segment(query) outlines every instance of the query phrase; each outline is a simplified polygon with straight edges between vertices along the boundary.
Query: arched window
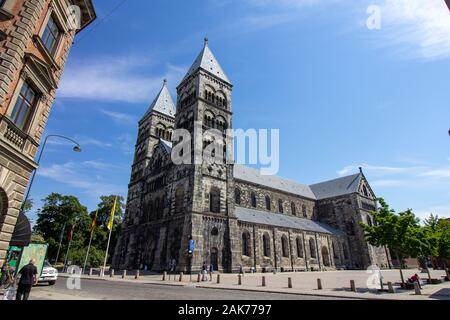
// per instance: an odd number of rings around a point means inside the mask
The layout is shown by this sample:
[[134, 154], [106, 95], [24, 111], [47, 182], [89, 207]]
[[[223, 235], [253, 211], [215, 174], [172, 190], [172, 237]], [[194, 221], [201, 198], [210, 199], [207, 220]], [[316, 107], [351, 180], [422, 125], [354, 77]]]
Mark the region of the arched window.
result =
[[271, 200], [269, 196], [266, 196], [265, 199], [266, 206], [266, 210], [270, 211], [271, 209]]
[[367, 188], [364, 184], [363, 187], [363, 192], [364, 196], [369, 197], [369, 193]]
[[307, 210], [305, 205], [303, 205], [302, 208], [303, 217], [306, 218], [307, 218]]
[[339, 257], [337, 249], [336, 251], [336, 246], [334, 242], [332, 242], [332, 246], [333, 254], [335, 260], [339, 260]]
[[241, 205], [241, 193], [240, 189], [236, 188], [235, 191], [235, 204], [240, 205]]
[[344, 244], [343, 247], [344, 258], [347, 260], [349, 259], [349, 254], [348, 249], [346, 244]]
[[176, 191], [175, 196], [175, 213], [180, 213], [184, 212], [184, 189], [183, 187], [179, 187]]
[[210, 192], [210, 211], [216, 213], [220, 213], [220, 190], [217, 188], [212, 188]]
[[291, 209], [292, 215], [294, 215], [295, 217], [296, 213], [296, 207], [294, 202], [292, 202], [291, 205]]
[[258, 207], [257, 206], [257, 200], [256, 195], [255, 193], [251, 193], [251, 206], [254, 208]]
[[288, 240], [286, 236], [284, 234], [281, 239], [282, 251], [283, 258], [284, 257], [289, 257], [289, 251]]
[[303, 258], [304, 256], [303, 252], [302, 239], [299, 237], [298, 236], [296, 240], [297, 252], [297, 257], [299, 258]]
[[263, 246], [264, 256], [266, 257], [270, 257], [271, 253], [270, 241], [270, 237], [266, 232], [263, 236]]
[[283, 213], [284, 212], [283, 207], [283, 202], [280, 198], [280, 200], [278, 200], [278, 207], [279, 213]]
[[218, 236], [219, 232], [217, 228], [215, 227], [214, 227], [211, 232], [211, 235], [214, 236]]
[[311, 258], [317, 258], [316, 246], [315, 242], [316, 241], [312, 238], [309, 239], [310, 252]]
[[373, 226], [373, 222], [371, 216], [369, 215], [367, 215], [367, 221], [368, 225], [372, 227]]
[[250, 239], [250, 234], [248, 231], [244, 231], [242, 234], [242, 255], [250, 257], [251, 256]]
[[330, 266], [330, 260], [328, 248], [324, 247], [322, 247], [321, 253], [322, 251], [322, 256], [323, 264], [326, 266]]

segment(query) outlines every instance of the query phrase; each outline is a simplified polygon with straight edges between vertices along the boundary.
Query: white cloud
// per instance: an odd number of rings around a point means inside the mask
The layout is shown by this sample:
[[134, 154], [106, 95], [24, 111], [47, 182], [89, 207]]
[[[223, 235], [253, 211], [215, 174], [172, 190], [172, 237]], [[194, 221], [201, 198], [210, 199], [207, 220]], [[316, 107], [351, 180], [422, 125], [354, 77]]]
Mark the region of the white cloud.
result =
[[115, 123], [120, 124], [136, 124], [137, 122], [134, 117], [128, 114], [117, 112], [110, 111], [102, 109], [101, 108], [100, 112], [112, 119]]
[[444, 178], [450, 178], [450, 168], [441, 168], [439, 169], [426, 171], [420, 174], [421, 176], [425, 177]]
[[388, 44], [396, 46], [402, 55], [424, 58], [425, 59], [433, 59], [450, 57], [450, 12], [443, 0], [380, 0], [382, 27], [380, 33]]
[[338, 175], [342, 176], [357, 172], [360, 166], [364, 170], [369, 171], [373, 174], [378, 174], [376, 175], [384, 174], [403, 173], [414, 172], [420, 170], [420, 167], [399, 167], [379, 166], [366, 164], [363, 164], [359, 165], [351, 165], [347, 166], [341, 170], [337, 171]]
[[77, 61], [70, 63], [64, 73], [58, 93], [61, 98], [75, 98], [108, 101], [120, 101], [133, 103], [150, 102], [156, 93], [161, 87], [164, 77], [173, 85], [179, 82], [184, 74], [185, 69], [178, 66], [168, 65], [165, 73], [158, 75], [153, 75], [148, 72], [142, 72], [152, 64], [146, 59], [131, 56], [129, 57], [95, 57], [86, 61]]
[[63, 164], [54, 164], [48, 167], [40, 167], [37, 173], [39, 176], [44, 177], [69, 186], [81, 190], [86, 194], [92, 197], [96, 198], [102, 195], [111, 194], [126, 194], [126, 187], [114, 184], [105, 180], [102, 175], [104, 170], [110, 170], [111, 173], [117, 170], [117, 166], [113, 166], [97, 161], [87, 161], [80, 163], [71, 161]]
[[429, 217], [430, 213], [431, 214], [437, 215], [436, 214], [441, 217], [445, 217], [450, 218], [450, 204], [445, 204], [443, 205], [438, 205], [420, 209], [415, 212], [416, 215], [423, 220]]

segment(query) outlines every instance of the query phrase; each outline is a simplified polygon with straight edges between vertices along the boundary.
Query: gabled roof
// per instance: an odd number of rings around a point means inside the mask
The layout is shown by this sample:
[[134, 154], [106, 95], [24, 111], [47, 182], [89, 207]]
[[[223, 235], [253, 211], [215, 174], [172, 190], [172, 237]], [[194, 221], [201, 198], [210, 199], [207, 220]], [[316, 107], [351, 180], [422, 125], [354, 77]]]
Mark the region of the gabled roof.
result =
[[155, 99], [150, 106], [143, 118], [144, 118], [148, 115], [153, 111], [156, 111], [160, 113], [171, 117], [175, 117], [176, 109], [176, 108], [169, 91], [167, 87], [167, 82], [165, 79], [162, 88]]
[[316, 199], [316, 197], [309, 186], [298, 183], [294, 181], [271, 175], [261, 175], [259, 170], [244, 166], [240, 165], [234, 165], [234, 178], [237, 179], [260, 185], [290, 193], [299, 195], [308, 198], [312, 199]]
[[192, 65], [183, 79], [183, 81], [193, 74], [199, 69], [202, 69], [212, 74], [218, 78], [230, 84], [232, 84], [228, 78], [217, 60], [210, 49], [208, 45], [208, 41], [209, 40], [205, 39], [205, 43], [202, 50]]
[[310, 186], [317, 199], [324, 199], [344, 195], [353, 193], [358, 192], [361, 180], [363, 176], [362, 173], [352, 175], [332, 180], [316, 184]]
[[293, 229], [307, 231], [337, 235], [343, 235], [343, 232], [333, 228], [325, 224], [307, 219], [297, 217], [251, 209], [236, 206], [235, 211], [238, 220], [245, 222], [266, 225], [275, 226]]

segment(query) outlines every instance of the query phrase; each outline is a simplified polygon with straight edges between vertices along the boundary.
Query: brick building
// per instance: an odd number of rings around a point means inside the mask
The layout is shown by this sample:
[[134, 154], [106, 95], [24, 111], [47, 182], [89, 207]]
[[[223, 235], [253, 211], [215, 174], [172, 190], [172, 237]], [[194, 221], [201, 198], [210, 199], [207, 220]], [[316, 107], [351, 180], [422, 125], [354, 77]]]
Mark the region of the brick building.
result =
[[[31, 173], [38, 167], [34, 159], [39, 146], [61, 76], [76, 34], [97, 17], [91, 0], [0, 0], [0, 266], [2, 265], [18, 216]], [[79, 15], [72, 14], [79, 11]]]
[[[177, 88], [178, 97], [175, 106], [165, 82], [160, 92], [140, 122], [125, 216], [113, 258], [113, 268], [146, 268], [156, 271], [167, 270], [169, 262], [175, 259], [178, 271], [199, 270], [204, 261], [214, 266], [215, 270], [235, 273], [242, 265], [245, 269], [254, 268], [258, 271], [283, 270], [308, 270], [363, 269], [373, 264], [388, 266], [388, 252], [383, 248], [372, 247], [365, 241], [360, 222], [372, 223], [370, 212], [376, 208], [376, 198], [362, 171], [353, 175], [309, 186], [275, 176], [263, 176], [256, 170], [241, 165], [209, 164], [176, 165], [171, 161], [173, 131], [182, 127], [192, 133], [196, 122], [201, 122], [203, 131], [213, 127], [226, 135], [225, 129], [232, 128], [233, 108], [231, 83], [205, 41], [203, 49]], [[192, 257], [188, 253], [188, 245], [190, 237], [197, 242]]]

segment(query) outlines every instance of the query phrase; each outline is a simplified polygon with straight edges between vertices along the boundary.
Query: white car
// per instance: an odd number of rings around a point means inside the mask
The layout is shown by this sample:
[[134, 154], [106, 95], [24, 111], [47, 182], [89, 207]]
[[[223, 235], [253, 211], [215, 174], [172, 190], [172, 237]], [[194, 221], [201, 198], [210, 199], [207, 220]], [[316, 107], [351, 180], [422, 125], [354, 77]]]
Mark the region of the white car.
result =
[[54, 285], [56, 282], [58, 277], [58, 273], [57, 269], [53, 268], [47, 261], [45, 261], [41, 275], [38, 281], [40, 283], [47, 283], [50, 285]]

